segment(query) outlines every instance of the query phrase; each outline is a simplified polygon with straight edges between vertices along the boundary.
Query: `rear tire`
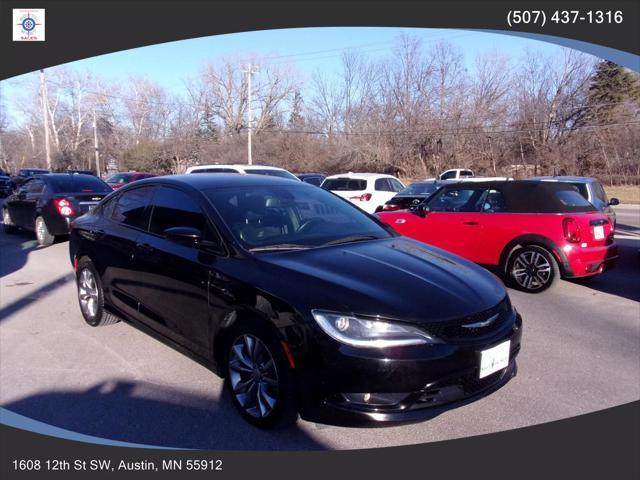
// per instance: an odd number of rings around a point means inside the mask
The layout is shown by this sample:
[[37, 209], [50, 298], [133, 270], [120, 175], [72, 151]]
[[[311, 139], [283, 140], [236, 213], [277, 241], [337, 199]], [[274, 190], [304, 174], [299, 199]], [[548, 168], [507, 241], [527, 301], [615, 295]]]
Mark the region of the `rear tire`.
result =
[[12, 234], [17, 233], [18, 229], [13, 222], [7, 208], [3, 208], [3, 228], [4, 232], [8, 234]]
[[280, 428], [294, 424], [297, 419], [297, 406], [293, 373], [282, 347], [275, 333], [264, 325], [248, 323], [237, 328], [227, 344], [226, 379], [228, 389], [235, 407], [244, 419], [255, 426], [265, 429]]
[[100, 277], [91, 261], [85, 257], [78, 262], [76, 273], [76, 280], [78, 292], [78, 298], [81, 312], [86, 322], [93, 327], [110, 325], [119, 322], [119, 318], [105, 311], [104, 306], [104, 294]]
[[542, 247], [535, 245], [528, 245], [513, 252], [509, 259], [506, 270], [511, 284], [517, 289], [530, 293], [539, 293], [551, 287], [560, 277], [560, 272], [558, 264], [552, 253]]
[[42, 216], [38, 216], [35, 221], [35, 231], [38, 243], [41, 246], [49, 246], [55, 242], [55, 236], [50, 233], [46, 224]]

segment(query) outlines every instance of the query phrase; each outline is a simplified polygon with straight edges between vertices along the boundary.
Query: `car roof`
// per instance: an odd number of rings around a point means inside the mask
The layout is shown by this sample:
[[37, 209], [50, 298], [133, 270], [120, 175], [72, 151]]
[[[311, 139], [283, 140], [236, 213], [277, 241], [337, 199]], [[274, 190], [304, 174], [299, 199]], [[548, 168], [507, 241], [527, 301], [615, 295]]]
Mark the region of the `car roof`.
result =
[[178, 175], [158, 176], [140, 180], [127, 186], [139, 186], [153, 184], [160, 184], [182, 186], [189, 186], [199, 190], [211, 188], [236, 187], [257, 186], [287, 186], [294, 185], [314, 188], [311, 186], [303, 183], [296, 180], [270, 176], [256, 175], [239, 175], [231, 173], [222, 173], [214, 175], [194, 175], [188, 174]]
[[205, 165], [197, 165], [188, 168], [194, 170], [204, 168], [237, 168], [245, 170], [256, 169], [281, 170], [285, 170], [283, 168], [265, 165], [258, 165], [236, 164], [209, 164]]
[[369, 178], [397, 178], [389, 174], [371, 173], [361, 173], [347, 172], [349, 173], [338, 174], [327, 177], [327, 179], [346, 178], [360, 179]]
[[555, 181], [562, 182], [572, 182], [589, 183], [598, 180], [593, 177], [568, 176], [537, 176], [535, 177], [531, 177], [527, 179], [530, 180]]

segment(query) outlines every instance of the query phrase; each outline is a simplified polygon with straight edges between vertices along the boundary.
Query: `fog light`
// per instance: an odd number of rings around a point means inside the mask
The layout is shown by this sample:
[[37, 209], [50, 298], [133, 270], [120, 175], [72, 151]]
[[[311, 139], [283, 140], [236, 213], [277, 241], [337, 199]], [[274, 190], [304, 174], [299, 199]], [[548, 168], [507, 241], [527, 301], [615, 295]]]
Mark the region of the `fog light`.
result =
[[407, 397], [408, 393], [343, 393], [342, 396], [347, 402], [360, 405], [375, 406], [389, 406], [398, 404]]

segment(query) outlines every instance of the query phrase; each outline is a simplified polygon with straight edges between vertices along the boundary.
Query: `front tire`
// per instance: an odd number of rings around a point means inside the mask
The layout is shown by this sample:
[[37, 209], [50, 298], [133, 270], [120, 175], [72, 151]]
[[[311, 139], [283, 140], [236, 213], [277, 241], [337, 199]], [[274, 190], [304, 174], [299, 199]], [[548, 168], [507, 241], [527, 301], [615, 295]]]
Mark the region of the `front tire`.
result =
[[536, 245], [529, 245], [515, 251], [510, 258], [507, 267], [507, 273], [511, 282], [515, 288], [530, 293], [539, 293], [551, 287], [560, 277], [560, 272], [558, 264], [553, 255], [546, 249]]
[[78, 263], [76, 274], [76, 278], [78, 293], [78, 298], [81, 312], [86, 322], [93, 327], [110, 325], [118, 322], [119, 318], [105, 311], [104, 306], [104, 294], [100, 277], [91, 261], [86, 258], [82, 258]]
[[3, 208], [3, 229], [5, 233], [10, 234], [16, 233], [18, 229], [13, 222], [9, 213], [8, 208]]
[[297, 412], [293, 378], [293, 373], [279, 341], [274, 333], [264, 326], [250, 324], [239, 327], [228, 344], [226, 368], [227, 384], [235, 407], [244, 419], [255, 426], [266, 429], [292, 425], [297, 419]]
[[46, 224], [42, 216], [38, 216], [35, 221], [35, 231], [38, 243], [41, 246], [49, 246], [53, 244], [55, 240], [55, 236], [50, 233]]

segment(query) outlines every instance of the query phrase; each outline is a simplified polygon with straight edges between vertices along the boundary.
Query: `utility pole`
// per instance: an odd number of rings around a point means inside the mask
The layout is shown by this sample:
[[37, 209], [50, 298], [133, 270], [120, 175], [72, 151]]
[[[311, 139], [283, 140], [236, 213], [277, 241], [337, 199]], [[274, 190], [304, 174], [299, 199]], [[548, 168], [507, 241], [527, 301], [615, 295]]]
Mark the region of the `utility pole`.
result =
[[252, 130], [253, 126], [252, 103], [252, 96], [251, 83], [252, 75], [257, 72], [251, 64], [250, 62], [246, 67], [246, 70], [241, 70], [247, 74], [247, 90], [248, 122], [248, 132], [247, 155], [247, 161], [248, 165], [252, 165]]
[[98, 142], [96, 116], [95, 105], [93, 108], [93, 129], [94, 141], [95, 159], [95, 163], [96, 173], [99, 178], [101, 176], [100, 169], [99, 149]]
[[46, 164], [46, 168], [51, 171], [51, 160], [50, 143], [49, 136], [48, 109], [48, 105], [47, 92], [45, 80], [44, 70], [42, 68], [40, 72], [41, 94], [42, 98], [43, 123], [44, 127], [44, 138], [45, 144]]

